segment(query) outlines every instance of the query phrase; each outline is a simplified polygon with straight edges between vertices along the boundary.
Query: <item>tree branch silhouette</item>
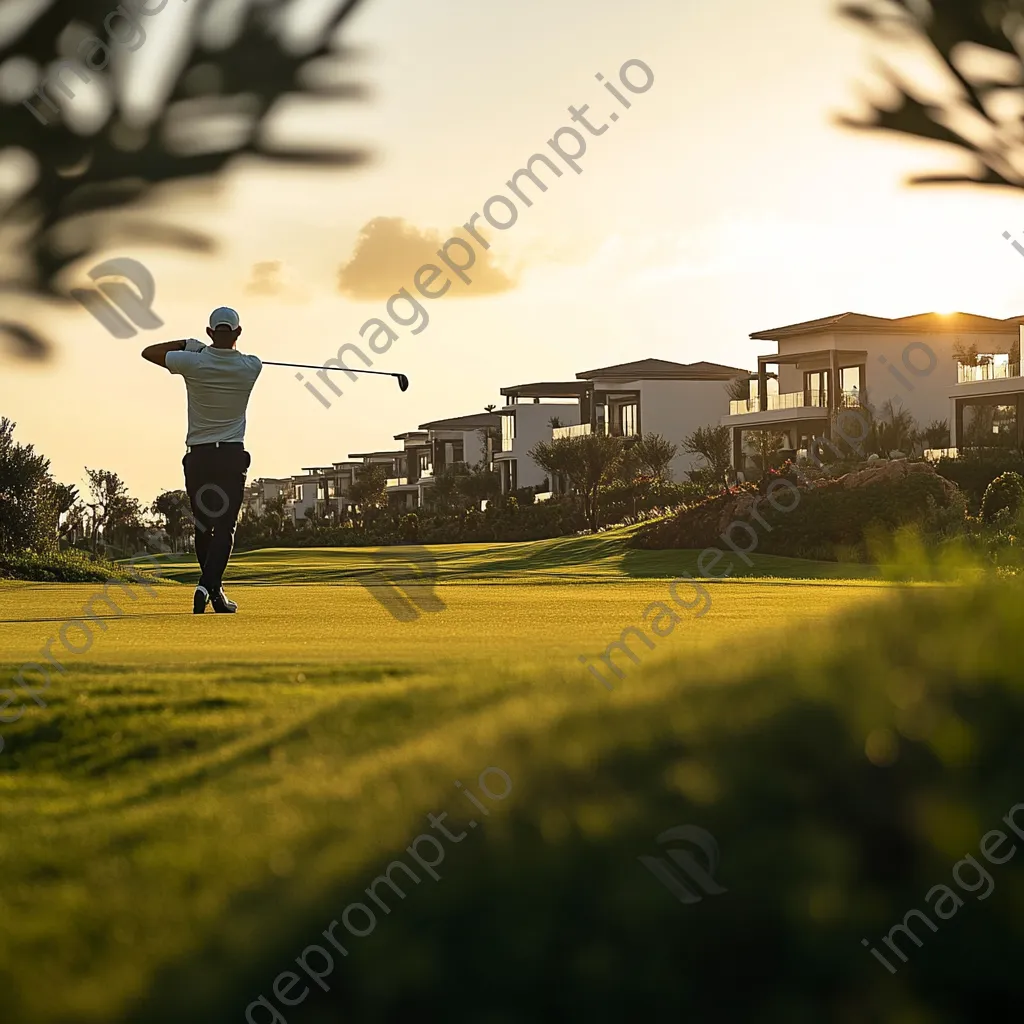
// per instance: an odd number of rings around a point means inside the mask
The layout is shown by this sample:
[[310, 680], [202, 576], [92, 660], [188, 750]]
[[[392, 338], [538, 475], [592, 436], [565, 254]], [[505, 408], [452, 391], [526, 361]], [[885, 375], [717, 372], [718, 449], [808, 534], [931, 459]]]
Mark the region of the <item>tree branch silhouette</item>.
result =
[[[366, 152], [321, 139], [308, 149], [275, 144], [269, 125], [284, 100], [348, 101], [365, 96], [360, 85], [328, 79], [323, 70], [345, 71], [354, 54], [339, 44], [340, 26], [362, 0], [332, 0], [320, 28], [301, 50], [288, 35], [287, 16], [294, 0], [252, 0], [236, 18], [229, 42], [216, 46], [213, 30], [224, 31], [228, 16], [220, 0], [188, 0], [188, 19], [168, 90], [154, 108], [141, 113], [130, 102], [117, 66], [122, 44], [112, 41], [103, 21], [117, 8], [116, 0], [50, 0], [45, 10], [0, 41], [0, 76], [10, 76], [16, 64], [29, 69], [15, 99], [7, 87], [0, 129], [0, 161], [15, 154], [31, 158], [32, 179], [0, 205], [0, 238], [6, 251], [0, 292], [72, 303], [58, 281], [69, 265], [98, 251], [127, 218], [134, 237], [195, 250], [212, 249], [214, 240], [204, 233], [169, 226], [133, 210], [159, 186], [192, 180], [216, 185], [232, 162], [247, 158], [282, 166], [350, 167], [365, 160]], [[23, 105], [45, 81], [49, 68], [63, 58], [98, 85], [107, 101], [106, 118], [88, 134], [66, 116], [71, 106], [53, 85], [46, 91], [61, 110], [44, 125]], [[43, 358], [49, 350], [48, 340], [20, 318], [0, 320], [0, 331], [22, 356]], [[77, 31], [105, 40], [116, 58], [100, 71], [88, 66], [65, 43]], [[131, 57], [159, 71], [144, 43]], [[148, 37], [158, 31], [159, 19], [141, 18]], [[62, 77], [81, 87], [69, 67]]]
[[885, 106], [864, 97], [872, 112], [865, 118], [839, 117], [838, 123], [858, 130], [887, 131], [924, 140], [946, 143], [972, 159], [972, 167], [966, 172], [927, 173], [910, 177], [910, 185], [949, 183], [1024, 187], [1024, 64], [1024, 0], [865, 0], [840, 6], [840, 15], [868, 29], [879, 43], [922, 53], [943, 73], [946, 88], [925, 88], [918, 73], [902, 71], [885, 59], [876, 68], [898, 97], [896, 106]]

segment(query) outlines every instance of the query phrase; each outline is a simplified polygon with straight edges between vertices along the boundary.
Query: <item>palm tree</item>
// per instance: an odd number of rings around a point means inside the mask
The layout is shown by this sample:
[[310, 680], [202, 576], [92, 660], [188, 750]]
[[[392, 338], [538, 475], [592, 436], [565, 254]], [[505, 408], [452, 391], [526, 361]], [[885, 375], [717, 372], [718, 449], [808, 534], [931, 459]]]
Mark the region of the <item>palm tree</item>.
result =
[[[7, 228], [8, 270], [0, 291], [21, 296], [14, 308], [24, 307], [24, 297], [73, 301], [58, 281], [70, 265], [89, 258], [127, 230], [136, 243], [158, 242], [196, 250], [212, 246], [209, 236], [161, 223], [140, 209], [162, 185], [201, 181], [213, 186], [239, 158], [280, 166], [350, 166], [366, 158], [360, 150], [330, 147], [325, 139], [314, 148], [290, 148], [280, 142], [283, 133], [268, 130], [282, 99], [355, 98], [362, 90], [322, 71], [331, 63], [344, 66], [348, 54], [336, 46], [338, 29], [360, 0], [340, 0], [302, 53], [292, 49], [288, 20], [295, 5], [286, 0], [267, 0], [242, 6], [226, 48], [215, 48], [205, 33], [212, 16], [213, 0], [191, 0], [180, 54], [172, 54], [165, 69], [157, 66], [157, 46], [142, 47], [136, 59], [149, 65], [147, 79], [167, 79], [167, 89], [151, 107], [139, 112], [133, 76], [113, 75], [96, 57], [110, 33], [102, 26], [115, 5], [109, 0], [52, 0], [5, 35], [0, 51], [0, 63], [36, 69], [22, 78], [22, 88], [0, 120], [0, 150], [24, 152], [31, 160], [16, 190], [0, 207], [0, 228]], [[81, 123], [73, 128], [59, 116], [73, 94], [70, 85], [99, 79], [110, 101], [98, 124], [83, 133]], [[19, 317], [0, 321], [0, 328], [22, 356], [43, 358], [48, 350], [47, 340]], [[80, 38], [83, 28], [90, 35], [64, 69], [52, 74], [68, 34]], [[231, 126], [213, 133], [209, 127], [215, 123]]]
[[948, 447], [950, 436], [948, 420], [934, 420], [920, 432], [921, 439], [930, 449], [943, 449]]
[[731, 433], [729, 427], [711, 425], [698, 428], [682, 440], [683, 452], [700, 456], [706, 464], [703, 468], [689, 473], [690, 479], [707, 485], [720, 484], [724, 481], [731, 464]]
[[887, 454], [892, 451], [899, 451], [909, 454], [917, 433], [915, 420], [911, 413], [903, 407], [899, 400], [888, 399], [882, 404], [880, 416], [875, 419], [874, 425], [876, 432], [879, 454]]

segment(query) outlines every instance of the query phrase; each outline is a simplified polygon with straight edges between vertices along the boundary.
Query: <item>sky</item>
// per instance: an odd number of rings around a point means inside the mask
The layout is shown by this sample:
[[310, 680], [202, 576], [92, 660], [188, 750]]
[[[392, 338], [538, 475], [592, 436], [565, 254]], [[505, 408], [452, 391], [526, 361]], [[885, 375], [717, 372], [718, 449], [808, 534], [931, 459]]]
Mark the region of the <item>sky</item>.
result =
[[[157, 341], [202, 336], [210, 309], [232, 304], [242, 316], [240, 348], [270, 360], [323, 364], [371, 318], [385, 316], [387, 295], [412, 284], [413, 271], [495, 193], [509, 194], [505, 182], [569, 120], [568, 106], [589, 104], [592, 123], [610, 127], [588, 141], [577, 175], [566, 165], [509, 229], [484, 231], [491, 247], [469, 273], [477, 280], [424, 303], [430, 323], [416, 335], [405, 328], [372, 368], [407, 373], [412, 385], [404, 395], [386, 378], [336, 376], [343, 395], [325, 408], [286, 369], [265, 367], [249, 407], [250, 478], [285, 476], [362, 451], [395, 447], [392, 437], [424, 422], [502, 404], [499, 388], [532, 381], [570, 379], [585, 369], [647, 357], [754, 367], [766, 344], [749, 340], [750, 332], [848, 310], [887, 317], [956, 310], [1000, 317], [1024, 314], [1024, 260], [1001, 235], [1007, 230], [1024, 242], [1024, 195], [1004, 189], [906, 187], [907, 174], [958, 165], [940, 148], [838, 128], [835, 115], [859, 110], [859, 83], [872, 81], [873, 42], [836, 16], [834, 0], [631, 1], [523, 0], [514, 5], [367, 0], [344, 31], [358, 55], [349, 72], [370, 89], [367, 101], [285, 111], [279, 131], [366, 146], [373, 158], [361, 169], [286, 172], [247, 164], [232, 171], [216, 192], [168, 189], [155, 209], [167, 223], [215, 234], [220, 246], [209, 255], [159, 249], [126, 236], [97, 259], [127, 256], [142, 261], [154, 275], [160, 328], [116, 340], [81, 307], [32, 309], [32, 322], [54, 338], [54, 357], [38, 366], [15, 360], [0, 347], [0, 413], [18, 422], [16, 437], [49, 457], [56, 478], [82, 486], [85, 467], [115, 470], [146, 503], [162, 490], [180, 487], [186, 421], [183, 381], [139, 359], [140, 348]], [[654, 82], [625, 109], [594, 76], [618, 84], [620, 66], [633, 59], [649, 66]], [[147, 61], [157, 61], [171, 46], [173, 10], [148, 23]], [[141, 59], [129, 69], [140, 96], [160, 86]], [[87, 286], [88, 261], [70, 273], [67, 287]]]

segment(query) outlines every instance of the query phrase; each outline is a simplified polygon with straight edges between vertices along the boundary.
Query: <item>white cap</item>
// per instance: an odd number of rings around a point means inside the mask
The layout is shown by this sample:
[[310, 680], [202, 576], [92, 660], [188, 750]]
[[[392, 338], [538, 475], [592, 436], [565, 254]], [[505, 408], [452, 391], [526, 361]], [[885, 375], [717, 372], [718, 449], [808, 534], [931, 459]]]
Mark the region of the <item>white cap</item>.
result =
[[240, 323], [239, 314], [233, 308], [224, 306], [218, 308], [211, 313], [209, 320], [209, 325], [211, 329], [216, 329], [221, 326], [225, 326], [233, 330], [238, 328]]

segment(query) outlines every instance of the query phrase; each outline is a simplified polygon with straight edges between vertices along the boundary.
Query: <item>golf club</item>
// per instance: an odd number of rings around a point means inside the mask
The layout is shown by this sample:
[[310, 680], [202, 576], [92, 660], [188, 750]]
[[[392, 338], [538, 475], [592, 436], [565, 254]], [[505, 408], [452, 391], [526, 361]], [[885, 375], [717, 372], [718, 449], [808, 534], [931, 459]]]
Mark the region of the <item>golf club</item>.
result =
[[402, 392], [408, 391], [409, 381], [405, 374], [363, 369], [351, 369], [344, 367], [329, 367], [306, 364], [298, 364], [283, 362], [262, 361], [262, 365], [268, 365], [317, 370], [327, 369], [332, 370], [342, 370], [349, 373], [360, 373], [391, 376], [397, 378], [399, 387]]

